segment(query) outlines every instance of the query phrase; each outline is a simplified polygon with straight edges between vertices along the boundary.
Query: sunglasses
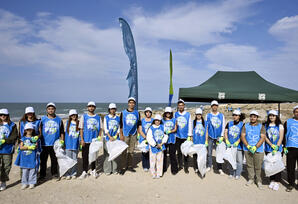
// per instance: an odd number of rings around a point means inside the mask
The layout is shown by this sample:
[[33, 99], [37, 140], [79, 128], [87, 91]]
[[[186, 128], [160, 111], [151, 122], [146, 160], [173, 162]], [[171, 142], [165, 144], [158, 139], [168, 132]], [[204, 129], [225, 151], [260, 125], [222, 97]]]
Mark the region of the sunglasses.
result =
[[0, 113], [0, 117], [3, 116], [7, 116], [9, 115], [1, 114]]

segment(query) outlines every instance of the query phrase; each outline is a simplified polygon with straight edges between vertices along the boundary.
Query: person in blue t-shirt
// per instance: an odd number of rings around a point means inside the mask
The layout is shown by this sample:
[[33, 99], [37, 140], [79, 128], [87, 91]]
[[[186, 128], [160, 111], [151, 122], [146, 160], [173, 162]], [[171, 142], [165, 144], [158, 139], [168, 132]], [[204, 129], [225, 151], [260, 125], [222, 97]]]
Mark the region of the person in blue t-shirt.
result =
[[[77, 161], [77, 159], [79, 148], [79, 144], [80, 134], [79, 125], [78, 114], [76, 110], [77, 109], [73, 109], [69, 110], [69, 117], [66, 123], [65, 133], [65, 137], [63, 139], [65, 146], [65, 151], [67, 156], [72, 159]], [[65, 174], [67, 180], [74, 179], [76, 178], [77, 172], [77, 165], [76, 163], [73, 167], [68, 170]]]
[[[295, 186], [295, 171], [296, 165], [298, 162], [298, 105], [293, 108], [293, 113], [294, 117], [287, 120], [284, 125], [284, 146], [285, 144], [284, 152], [286, 155], [286, 163], [288, 179], [288, 186], [286, 190], [287, 192], [291, 192]], [[296, 184], [296, 188], [298, 188], [297, 186]]]
[[237, 181], [240, 177], [243, 167], [243, 160], [244, 156], [243, 151], [243, 145], [241, 141], [241, 132], [244, 124], [243, 121], [245, 119], [245, 115], [238, 109], [237, 109], [233, 111], [233, 121], [229, 121], [226, 126], [225, 129], [225, 141], [228, 148], [237, 148], [236, 161], [236, 170], [234, 170], [230, 164], [228, 167], [230, 170], [230, 176], [228, 177], [232, 178], [234, 177]]
[[[203, 144], [204, 145], [206, 141], [206, 130], [205, 126], [206, 126], [203, 116], [202, 117], [203, 112], [201, 108], [197, 108], [195, 112], [196, 116], [196, 117], [193, 121], [193, 135], [192, 140], [195, 145], [199, 144]], [[196, 154], [197, 153], [193, 154], [193, 165], [195, 173], [198, 173], [198, 166], [197, 159], [198, 155]]]
[[[265, 153], [266, 155], [270, 153], [272, 153], [272, 155], [276, 154], [279, 150], [280, 153], [282, 150], [282, 144], [284, 133], [284, 128], [278, 115], [278, 112], [275, 110], [269, 110], [267, 120], [264, 125], [266, 131], [266, 135], [265, 142], [266, 140], [265, 147]], [[275, 191], [279, 190], [279, 182], [281, 182], [281, 172], [277, 173], [277, 174], [270, 176], [270, 181], [269, 188]]]
[[1, 180], [0, 187], [0, 191], [2, 191], [6, 189], [6, 183], [9, 179], [9, 173], [10, 173], [13, 156], [14, 150], [14, 145], [18, 137], [18, 132], [17, 127], [14, 122], [11, 121], [9, 113], [7, 109], [0, 109], [0, 182]]
[[22, 185], [21, 189], [23, 190], [27, 188], [29, 185], [29, 189], [33, 189], [35, 186], [37, 182], [38, 165], [39, 163], [38, 158], [38, 154], [39, 142], [33, 139], [33, 137], [37, 135], [35, 135], [35, 128], [32, 123], [27, 123], [24, 127], [24, 133], [22, 139], [21, 137], [20, 147], [19, 158], [16, 162], [16, 165], [20, 166], [20, 167], [22, 171], [22, 177], [21, 181]]
[[[145, 118], [142, 119], [138, 129], [139, 131], [140, 136], [139, 137], [139, 143], [142, 143], [145, 139], [146, 141], [146, 136], [149, 129], [152, 124], [153, 119], [152, 118], [152, 110], [150, 107], [146, 107], [144, 111]], [[148, 171], [150, 167], [149, 158], [149, 152], [144, 153], [143, 151], [142, 153], [142, 166], [144, 171], [146, 172]]]
[[121, 161], [122, 161], [120, 173], [122, 175], [124, 175], [126, 171], [127, 170], [131, 172], [136, 172], [136, 171], [133, 166], [133, 156], [135, 145], [137, 139], [138, 127], [141, 125], [140, 120], [140, 115], [138, 111], [139, 110], [135, 110], [136, 101], [135, 98], [131, 97], [128, 100], [128, 108], [121, 112], [120, 119], [120, 139], [125, 142], [128, 146], [128, 147], [124, 152], [123, 150]]
[[39, 137], [40, 135], [39, 128], [40, 130], [40, 124], [41, 120], [37, 118], [33, 107], [26, 107], [25, 109], [25, 113], [19, 122], [19, 138], [20, 140], [23, 136], [24, 130], [24, 126], [28, 123], [32, 123], [34, 127], [35, 133], [35, 135]]
[[[214, 99], [211, 103], [211, 112], [206, 115], [206, 120], [205, 118], [206, 124], [206, 130], [207, 128], [206, 135], [206, 141], [205, 145], [208, 147], [207, 162], [207, 167], [206, 172], [210, 172], [212, 165], [212, 152], [213, 148], [216, 148], [218, 142], [218, 144], [219, 144], [223, 142], [224, 135], [225, 119], [224, 115], [222, 113], [218, 112], [218, 102]], [[217, 167], [220, 175], [224, 175], [223, 171], [222, 170], [222, 165], [221, 163], [217, 163]]]
[[63, 122], [61, 118], [55, 114], [56, 109], [56, 105], [54, 103], [50, 102], [51, 103], [48, 103], [46, 107], [47, 115], [42, 117], [40, 126], [40, 130], [39, 132], [41, 133], [40, 140], [41, 138], [42, 151], [40, 157], [40, 178], [38, 179], [42, 180], [46, 177], [47, 161], [49, 155], [50, 155], [51, 161], [51, 172], [52, 176], [58, 178], [58, 164], [56, 156], [53, 147], [56, 140], [61, 139], [63, 138], [64, 134], [64, 129]]
[[116, 115], [117, 107], [115, 103], [110, 103], [108, 108], [108, 112], [109, 114], [104, 117], [104, 133], [105, 137], [103, 138], [104, 156], [104, 160], [103, 169], [105, 174], [108, 175], [114, 174], [114, 175], [118, 174], [117, 169], [117, 164], [116, 160], [108, 161], [109, 157], [109, 155], [107, 147], [107, 142], [110, 141], [120, 140], [119, 134], [120, 130], [120, 117]]
[[[183, 100], [181, 99], [179, 99], [177, 103], [178, 105], [178, 110], [175, 114], [175, 118], [177, 122], [177, 126], [176, 139], [176, 150], [178, 153], [178, 170], [181, 170], [182, 168], [182, 159], [181, 144], [186, 141], [189, 137], [191, 137], [193, 132], [192, 128], [192, 124], [191, 115], [189, 112], [185, 111], [185, 104]], [[184, 167], [184, 171], [187, 175], [189, 173], [188, 166], [188, 160], [189, 156], [184, 156], [183, 154]]]
[[250, 122], [245, 124], [242, 129], [241, 138], [242, 143], [243, 141], [243, 147], [244, 153], [246, 160], [248, 175], [248, 180], [246, 184], [246, 186], [248, 186], [254, 183], [254, 178], [256, 178], [256, 183], [258, 188], [261, 190], [263, 189], [261, 179], [261, 169], [264, 157], [264, 140], [265, 142], [266, 132], [264, 126], [260, 123], [258, 123], [258, 119], [259, 115], [257, 111], [254, 110], [250, 112]]
[[171, 173], [174, 175], [178, 173], [177, 160], [176, 153], [176, 149], [175, 145], [176, 141], [176, 136], [175, 134], [177, 130], [177, 125], [176, 120], [173, 116], [173, 112], [171, 107], [166, 107], [163, 116], [162, 124], [163, 122], [165, 134], [169, 135], [168, 136], [168, 140], [166, 144], [165, 143], [164, 157], [163, 166], [163, 170], [164, 174], [166, 172], [168, 167], [167, 162], [168, 164], [167, 157], [167, 153], [169, 152], [170, 161], [171, 167]]
[[[89, 101], [87, 105], [87, 108], [88, 112], [82, 115], [80, 119], [79, 125], [81, 142], [82, 148], [83, 170], [82, 175], [78, 178], [83, 179], [85, 179], [89, 174], [88, 175], [89, 165], [89, 149], [93, 139], [101, 140], [102, 130], [102, 126], [101, 117], [97, 114], [95, 114], [96, 106], [95, 102], [91, 101]], [[96, 179], [99, 175], [96, 170], [96, 161], [95, 161], [91, 163], [91, 175]]]

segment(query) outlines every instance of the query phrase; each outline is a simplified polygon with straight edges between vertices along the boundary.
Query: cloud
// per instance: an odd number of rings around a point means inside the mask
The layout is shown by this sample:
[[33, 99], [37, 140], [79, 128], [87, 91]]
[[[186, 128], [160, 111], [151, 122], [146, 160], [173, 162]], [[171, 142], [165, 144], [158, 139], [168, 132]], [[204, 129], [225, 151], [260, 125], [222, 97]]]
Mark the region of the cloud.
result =
[[236, 28], [236, 24], [253, 13], [254, 12], [248, 12], [249, 6], [258, 1], [234, 0], [228, 0], [224, 1], [218, 1], [214, 3], [203, 4], [191, 3], [182, 4], [169, 8], [165, 8], [159, 13], [151, 15], [139, 8], [135, 11], [131, 13], [133, 25], [135, 31], [137, 35], [146, 38], [157, 40], [168, 40], [184, 42], [192, 45], [197, 46], [221, 42], [225, 39], [222, 34], [231, 34]]

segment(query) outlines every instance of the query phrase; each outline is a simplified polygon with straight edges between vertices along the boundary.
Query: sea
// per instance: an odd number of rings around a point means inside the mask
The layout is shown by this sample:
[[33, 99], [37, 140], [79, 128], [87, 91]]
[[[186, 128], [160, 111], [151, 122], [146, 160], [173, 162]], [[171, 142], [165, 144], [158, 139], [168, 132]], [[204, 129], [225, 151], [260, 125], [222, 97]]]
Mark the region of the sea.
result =
[[[38, 118], [46, 114], [46, 103], [0, 103], [0, 109], [7, 108], [9, 112], [11, 120], [14, 122], [16, 122], [20, 120], [24, 114], [25, 108], [29, 106], [33, 107]], [[79, 115], [79, 116], [87, 112], [86, 103], [56, 103], [56, 113], [59, 117], [63, 118], [68, 118], [68, 113], [70, 109], [76, 109]], [[163, 110], [169, 104], [165, 103], [138, 103], [138, 110], [143, 111], [146, 107], [150, 107], [154, 110]], [[108, 108], [109, 103], [96, 103], [96, 113], [101, 114], [107, 114]], [[197, 108], [207, 103], [186, 103], [186, 108]], [[127, 103], [117, 103], [117, 113], [127, 108]], [[172, 104], [172, 108], [175, 109], [177, 104]]]

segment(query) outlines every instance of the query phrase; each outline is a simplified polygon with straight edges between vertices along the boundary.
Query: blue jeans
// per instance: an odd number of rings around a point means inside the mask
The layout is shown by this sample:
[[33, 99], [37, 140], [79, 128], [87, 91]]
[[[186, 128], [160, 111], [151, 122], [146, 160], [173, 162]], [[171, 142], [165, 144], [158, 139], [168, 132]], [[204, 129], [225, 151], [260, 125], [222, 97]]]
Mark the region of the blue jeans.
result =
[[[67, 156], [71, 158], [72, 159], [77, 161], [78, 150], [72, 150], [66, 149], [65, 151]], [[65, 176], [75, 176], [77, 173], [77, 165], [76, 163], [73, 167], [68, 170], [65, 174]]]
[[228, 166], [230, 174], [231, 175], [236, 176], [240, 176], [242, 172], [243, 166], [243, 159], [244, 157], [243, 150], [237, 150], [236, 159], [236, 170], [233, 169], [231, 165]]
[[[208, 137], [208, 147], [207, 162], [207, 167], [210, 167], [211, 169], [212, 165], [212, 152], [213, 148], [216, 148], [216, 145], [217, 139], [215, 139]], [[218, 169], [222, 169], [222, 164], [218, 163], [217, 162], [217, 167]]]
[[27, 168], [22, 168], [22, 184], [28, 185], [32, 184], [36, 184], [37, 182], [37, 170], [35, 168], [31, 169]]

